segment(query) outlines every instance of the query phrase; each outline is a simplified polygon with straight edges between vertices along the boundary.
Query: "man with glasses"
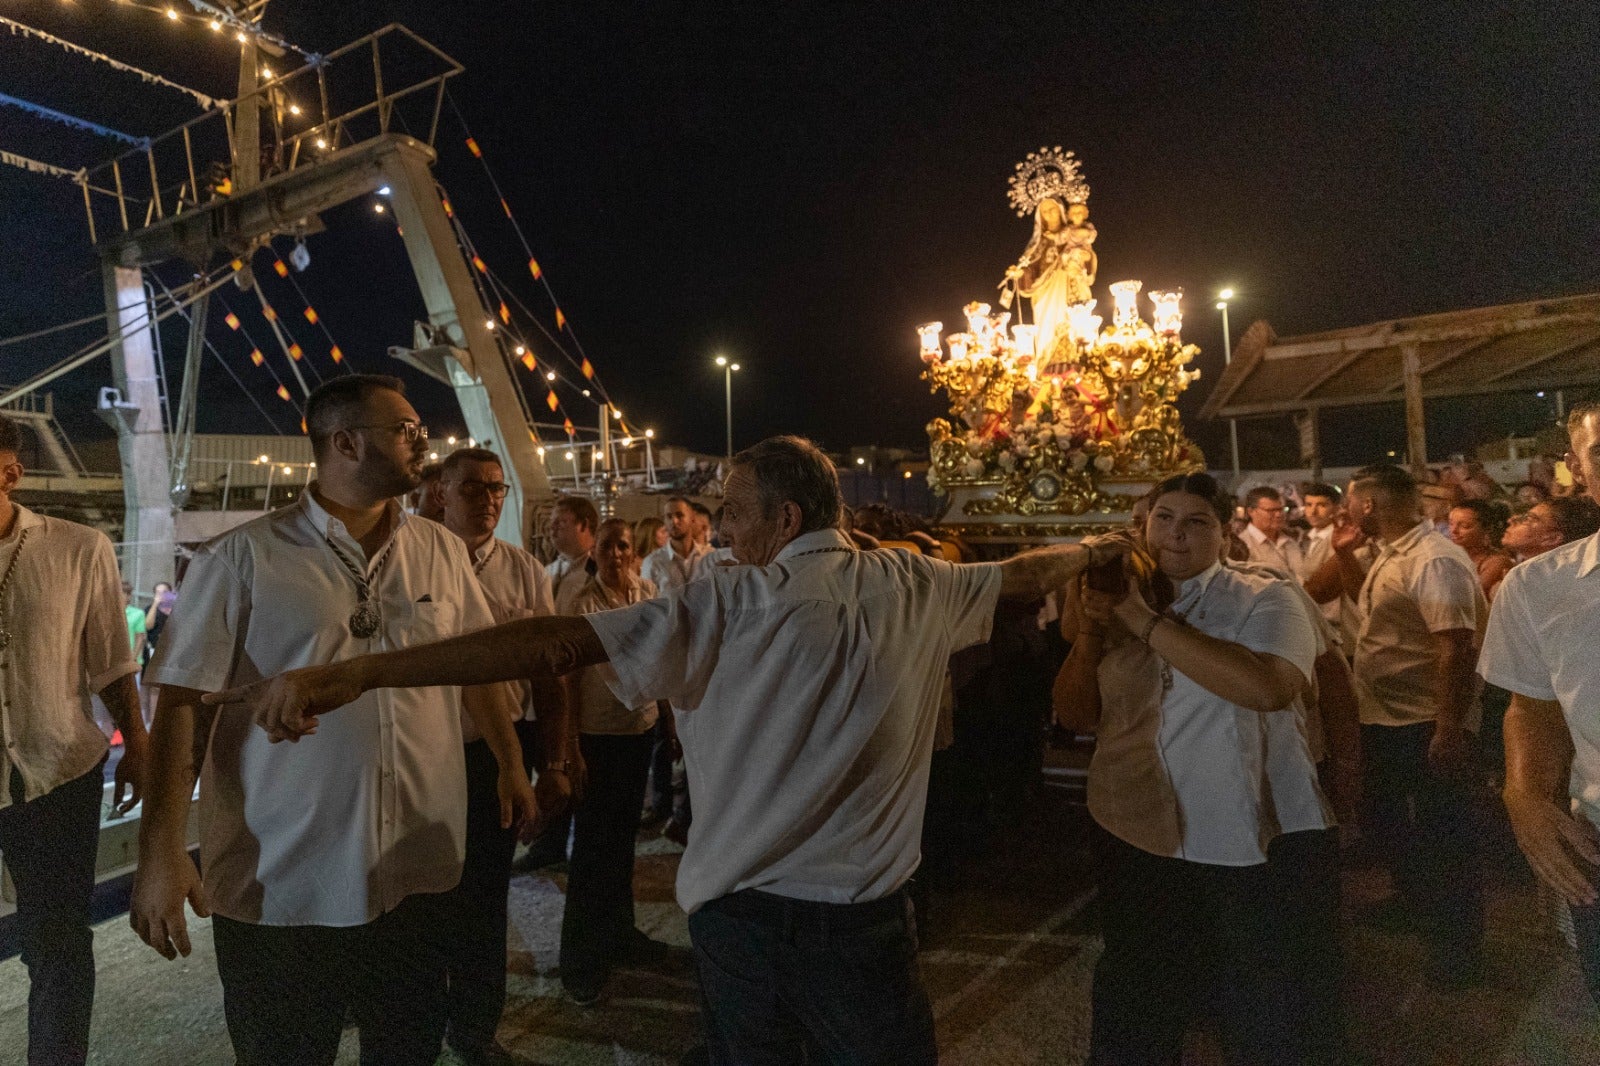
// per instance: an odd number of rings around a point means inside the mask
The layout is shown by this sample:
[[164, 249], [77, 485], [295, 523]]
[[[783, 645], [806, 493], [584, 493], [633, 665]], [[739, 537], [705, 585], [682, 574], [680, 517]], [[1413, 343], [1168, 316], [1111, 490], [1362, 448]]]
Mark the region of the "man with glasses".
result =
[[1600, 506], [1584, 495], [1549, 499], [1537, 503], [1526, 511], [1512, 517], [1501, 540], [1502, 547], [1513, 554], [1519, 563], [1536, 557], [1561, 546], [1590, 536], [1600, 529]]
[[[448, 1044], [470, 1064], [512, 1061], [496, 1040], [496, 1029], [506, 1001], [507, 897], [517, 833], [501, 824], [495, 755], [469, 722], [463, 722], [467, 779], [467, 815], [464, 869], [452, 907], [457, 924], [451, 935]], [[550, 578], [531, 553], [494, 536], [508, 490], [501, 461], [494, 451], [475, 447], [455, 450], [442, 461], [438, 487], [444, 526], [463, 541], [496, 623], [555, 613]], [[568, 747], [576, 747], [576, 733], [568, 734], [566, 706], [558, 680], [550, 676], [537, 683], [515, 682], [518, 698], [516, 729], [522, 748], [524, 774], [539, 766], [537, 797], [542, 814], [564, 811], [572, 795], [566, 772]]]
[[[294, 505], [265, 514], [204, 545], [195, 555], [150, 671], [160, 690], [130, 921], [141, 938], [169, 959], [191, 953], [183, 903], [214, 917], [212, 929], [230, 1039], [242, 1066], [333, 1063], [347, 1011], [359, 1025], [363, 1060], [403, 1066], [432, 1064], [440, 1051], [446, 1007], [444, 896], [462, 877], [467, 798], [461, 718], [465, 709], [495, 753], [502, 826], [537, 813], [512, 726], [512, 696], [504, 684], [396, 690], [354, 700], [345, 716], [293, 744], [277, 744], [245, 714], [201, 706], [200, 693], [295, 667], [419, 644], [489, 626], [495, 621], [461, 541], [440, 525], [408, 517], [395, 500], [417, 486], [427, 454], [427, 433], [395, 378], [355, 374], [330, 381], [311, 394], [304, 409], [318, 474]], [[196, 756], [201, 758], [202, 881], [184, 847]]]
[[1300, 580], [1306, 578], [1304, 558], [1300, 544], [1286, 533], [1286, 505], [1281, 493], [1270, 486], [1261, 486], [1250, 490], [1245, 499], [1245, 508], [1249, 524], [1241, 536], [1250, 550], [1250, 561], [1265, 565]]

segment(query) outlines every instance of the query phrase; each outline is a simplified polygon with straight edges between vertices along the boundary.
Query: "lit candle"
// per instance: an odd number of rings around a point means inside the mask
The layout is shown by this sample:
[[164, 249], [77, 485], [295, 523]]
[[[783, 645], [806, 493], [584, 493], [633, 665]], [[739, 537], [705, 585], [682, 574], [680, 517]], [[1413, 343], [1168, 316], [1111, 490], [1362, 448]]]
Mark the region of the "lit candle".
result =
[[1026, 324], [1017, 324], [1011, 328], [1015, 352], [1020, 357], [1033, 357], [1036, 353], [1036, 337], [1037, 329], [1036, 325]]
[[1075, 343], [1085, 347], [1092, 346], [1098, 337], [1102, 318], [1092, 313], [1097, 301], [1091, 300], [1082, 303], [1071, 305], [1068, 310], [1070, 334]]
[[1182, 293], [1180, 289], [1169, 291], [1153, 291], [1147, 294], [1152, 304], [1152, 324], [1157, 333], [1175, 336], [1181, 331], [1181, 313], [1179, 305]]
[[944, 323], [935, 321], [917, 327], [921, 342], [921, 358], [926, 363], [938, 362], [941, 354], [940, 337]]
[[1110, 288], [1114, 302], [1114, 311], [1113, 324], [1118, 329], [1135, 328], [1140, 322], [1137, 304], [1137, 296], [1142, 287], [1142, 282], [1137, 280], [1127, 280], [1111, 284]]
[[946, 341], [948, 347], [950, 359], [954, 361], [962, 361], [967, 359], [969, 347], [973, 339], [971, 334], [965, 333], [957, 333], [949, 336]]

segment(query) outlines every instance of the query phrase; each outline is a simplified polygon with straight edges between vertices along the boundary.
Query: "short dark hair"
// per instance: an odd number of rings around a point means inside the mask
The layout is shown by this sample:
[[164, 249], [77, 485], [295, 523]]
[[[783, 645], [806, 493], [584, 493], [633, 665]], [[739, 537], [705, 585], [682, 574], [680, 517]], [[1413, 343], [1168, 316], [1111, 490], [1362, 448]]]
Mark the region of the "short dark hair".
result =
[[1415, 500], [1419, 494], [1419, 485], [1417, 479], [1405, 469], [1392, 464], [1377, 464], [1359, 469], [1352, 483], [1391, 500]]
[[708, 506], [698, 501], [690, 500], [688, 504], [692, 511], [698, 515], [705, 517], [709, 519], [711, 516], [711, 512]]
[[6, 416], [0, 414], [0, 453], [19, 454], [21, 445], [21, 435], [20, 428], [17, 422]]
[[371, 396], [378, 391], [386, 390], [405, 395], [405, 384], [394, 376], [371, 374], [353, 374], [334, 378], [317, 387], [306, 400], [305, 419], [314, 457], [319, 461], [324, 458], [333, 435], [340, 430], [347, 429]]
[[498, 454], [486, 448], [470, 447], [459, 449], [450, 453], [439, 464], [441, 471], [441, 477], [446, 477], [456, 472], [459, 467], [468, 462], [478, 462], [498, 465], [504, 469], [504, 465]]
[[782, 435], [766, 439], [732, 456], [732, 467], [749, 467], [755, 480], [764, 518], [772, 519], [783, 502], [795, 503], [801, 512], [800, 533], [839, 527], [843, 501], [835, 467], [831, 460], [808, 439], [791, 435]]
[[607, 530], [618, 530], [627, 534], [631, 542], [636, 549], [638, 544], [634, 543], [635, 533], [634, 526], [626, 520], [618, 517], [612, 517], [601, 521], [596, 529], [596, 536], [597, 542]]
[[1194, 495], [1206, 500], [1222, 525], [1226, 528], [1234, 516], [1235, 499], [1212, 477], [1204, 472], [1172, 476], [1159, 483], [1149, 496], [1152, 509], [1160, 497], [1173, 492]]
[[1556, 525], [1562, 534], [1563, 543], [1568, 543], [1591, 536], [1600, 531], [1600, 506], [1587, 496], [1556, 497], [1543, 501], [1543, 505], [1550, 508]]
[[444, 468], [444, 462], [432, 461], [427, 463], [421, 468], [420, 475], [420, 483], [426, 483], [441, 478]]
[[1315, 496], [1329, 499], [1337, 505], [1342, 499], [1342, 492], [1337, 487], [1325, 482], [1310, 482], [1304, 488], [1301, 494], [1303, 498]]
[[1275, 502], [1283, 502], [1282, 494], [1276, 489], [1270, 486], [1258, 486], [1251, 489], [1245, 496], [1244, 505], [1246, 510], [1253, 510], [1262, 499], [1269, 499]]
[[593, 532], [597, 531], [600, 523], [599, 513], [593, 502], [585, 497], [572, 495], [561, 495], [556, 498], [553, 507], [566, 510], [581, 526]]

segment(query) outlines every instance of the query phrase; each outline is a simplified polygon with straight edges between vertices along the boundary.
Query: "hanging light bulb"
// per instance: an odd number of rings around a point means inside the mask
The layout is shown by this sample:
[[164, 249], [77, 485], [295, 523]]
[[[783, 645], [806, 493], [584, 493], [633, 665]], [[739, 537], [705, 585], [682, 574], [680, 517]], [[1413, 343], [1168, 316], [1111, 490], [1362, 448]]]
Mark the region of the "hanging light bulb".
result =
[[169, 20], [176, 21], [179, 19], [179, 13], [173, 8], [169, 7], [165, 9], [165, 15]]

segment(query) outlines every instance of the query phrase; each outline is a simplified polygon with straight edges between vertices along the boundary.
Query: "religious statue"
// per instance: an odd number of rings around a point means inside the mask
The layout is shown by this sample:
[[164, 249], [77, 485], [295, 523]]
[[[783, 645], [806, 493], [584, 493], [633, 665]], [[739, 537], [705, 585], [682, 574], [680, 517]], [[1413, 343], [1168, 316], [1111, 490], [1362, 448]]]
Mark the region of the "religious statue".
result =
[[[1097, 275], [1098, 261], [1093, 247], [1097, 229], [1087, 220], [1089, 187], [1079, 174], [1078, 160], [1059, 148], [1030, 154], [1011, 181], [1010, 197], [1020, 216], [1032, 211], [1035, 223], [1031, 240], [1018, 262], [1009, 268], [1001, 288], [1014, 287], [1015, 293], [1031, 300], [1036, 352], [1045, 360], [1056, 344], [1058, 330], [1067, 325], [1071, 306], [1091, 301], [1091, 287]], [[1009, 291], [1001, 302], [1009, 304]]]

